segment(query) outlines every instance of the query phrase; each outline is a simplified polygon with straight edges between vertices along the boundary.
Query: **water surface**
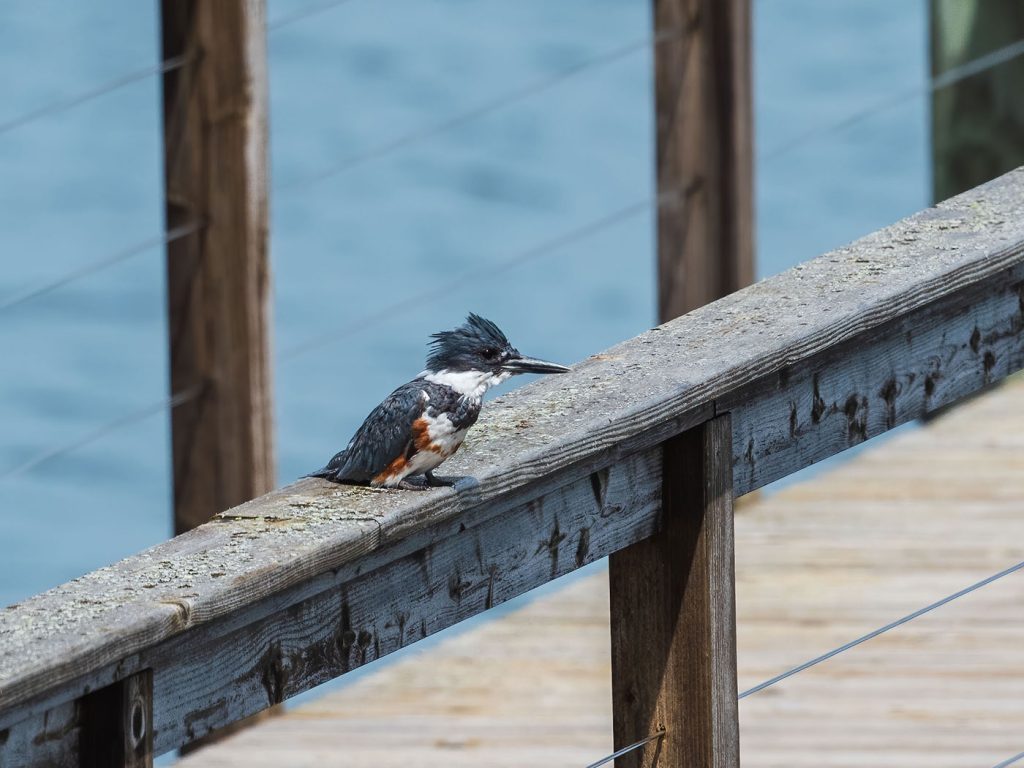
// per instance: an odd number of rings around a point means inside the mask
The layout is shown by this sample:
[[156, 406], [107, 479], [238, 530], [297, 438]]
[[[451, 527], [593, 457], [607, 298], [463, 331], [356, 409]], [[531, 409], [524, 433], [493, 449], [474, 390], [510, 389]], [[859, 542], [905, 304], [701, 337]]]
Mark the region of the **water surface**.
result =
[[[457, 324], [469, 309], [496, 319], [521, 349], [548, 359], [573, 362], [650, 327], [654, 319], [652, 213], [643, 207], [570, 243], [522, 258], [543, 244], [650, 197], [653, 184], [650, 53], [637, 43], [649, 35], [649, 4], [622, 0], [476, 0], [353, 0], [270, 32], [275, 378], [279, 474], [282, 483], [318, 465], [346, 441], [363, 416], [385, 393], [420, 370], [428, 333]], [[154, 248], [0, 314], [0, 603], [11, 603], [163, 540], [170, 532], [168, 418], [158, 410], [24, 472], [17, 467], [167, 397], [162, 251]], [[925, 9], [923, 2], [835, 4], [801, 0], [762, 0], [755, 4], [758, 274], [770, 275], [926, 206], [929, 187], [925, 97], [912, 99], [839, 132], [828, 132], [780, 156], [775, 149], [816, 126], [826, 126], [926, 80]], [[0, 134], [0, 301], [152, 236], [162, 227], [159, 82], [151, 76], [57, 115]], [[55, 0], [8, 0], [0, 6], [0, 123], [158, 60], [155, 4], [119, 0], [72, 4]], [[521, 98], [440, 132], [432, 127], [510, 92]], [[604, 61], [541, 90], [530, 86], [595, 58]], [[306, 4], [270, 1], [269, 17], [279, 19]], [[376, 148], [409, 134], [428, 134], [384, 155]], [[402, 300], [407, 307], [366, 320]], [[348, 169], [320, 179], [325, 170], [346, 164]]]

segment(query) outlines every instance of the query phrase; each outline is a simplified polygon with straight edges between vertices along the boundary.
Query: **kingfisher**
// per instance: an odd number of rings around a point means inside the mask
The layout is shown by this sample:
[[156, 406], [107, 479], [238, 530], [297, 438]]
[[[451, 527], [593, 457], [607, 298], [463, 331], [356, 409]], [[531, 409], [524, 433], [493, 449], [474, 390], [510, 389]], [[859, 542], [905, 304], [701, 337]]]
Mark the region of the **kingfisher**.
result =
[[[370, 413], [345, 449], [335, 455], [325, 467], [309, 475], [334, 482], [411, 490], [423, 490], [439, 486], [452, 486], [454, 482], [435, 477], [432, 471], [459, 449], [469, 429], [477, 421], [485, 392], [512, 376], [525, 373], [565, 373], [571, 369], [558, 364], [524, 356], [512, 346], [497, 324], [471, 312], [462, 326], [433, 334], [425, 369], [413, 380], [399, 387]], [[425, 484], [413, 484], [407, 478], [424, 475]]]

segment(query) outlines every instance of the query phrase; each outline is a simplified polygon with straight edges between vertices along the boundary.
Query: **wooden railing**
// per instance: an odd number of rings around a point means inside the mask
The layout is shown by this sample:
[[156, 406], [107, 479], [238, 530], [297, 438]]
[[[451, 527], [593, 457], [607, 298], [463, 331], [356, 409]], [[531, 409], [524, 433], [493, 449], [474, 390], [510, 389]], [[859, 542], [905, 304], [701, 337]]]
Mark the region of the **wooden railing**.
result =
[[735, 765], [738, 761], [731, 502], [736, 497], [979, 390], [1024, 366], [1024, 170], [1019, 170], [856, 242], [743, 290], [584, 361], [566, 376], [543, 380], [490, 403], [461, 453], [445, 465], [445, 474], [461, 476], [455, 488], [421, 493], [370, 490], [305, 479], [231, 510], [170, 541], [9, 608], [0, 615], [0, 765], [137, 765], [494, 606], [599, 558], [610, 555], [615, 741], [620, 746], [664, 728], [659, 765]]

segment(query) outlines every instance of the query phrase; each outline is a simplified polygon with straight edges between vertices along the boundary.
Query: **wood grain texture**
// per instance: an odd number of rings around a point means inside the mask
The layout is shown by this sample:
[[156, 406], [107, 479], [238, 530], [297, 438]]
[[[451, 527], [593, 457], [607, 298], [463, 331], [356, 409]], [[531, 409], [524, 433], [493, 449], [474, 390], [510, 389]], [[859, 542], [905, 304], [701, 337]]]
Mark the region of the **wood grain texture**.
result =
[[160, 691], [158, 746], [167, 748], [202, 735], [207, 730], [269, 706], [384, 656], [462, 620], [478, 614], [653, 533], [659, 508], [660, 460], [656, 450], [580, 480], [570, 486], [527, 503], [522, 509], [495, 517], [359, 576], [339, 572], [323, 592], [300, 602], [284, 599], [285, 610], [254, 623], [236, 622], [164, 647], [152, 662], [164, 671], [155, 678]]
[[275, 486], [269, 334], [270, 279], [268, 241], [266, 46], [264, 0], [225, 0], [211, 4], [193, 0], [161, 0], [163, 59], [186, 55], [185, 67], [164, 74], [163, 87], [167, 230], [201, 221], [202, 228], [167, 245], [168, 325], [171, 393], [194, 393], [193, 397], [171, 409], [175, 532], [179, 533], [209, 520], [215, 514], [271, 490]]
[[1004, 271], [962, 293], [957, 306], [940, 303], [919, 309], [812, 358], [780, 370], [778, 374], [742, 388], [718, 400], [717, 409], [734, 413], [734, 472], [736, 495], [746, 493], [912, 420], [920, 418], [987, 387], [1024, 367], [1024, 266]]
[[663, 451], [663, 495], [659, 533], [610, 555], [609, 578], [614, 746], [617, 750], [665, 729], [665, 737], [615, 760], [618, 768], [660, 765], [700, 768], [722, 768], [739, 765], [739, 738], [736, 675], [736, 639], [733, 543], [732, 443], [730, 417], [726, 414], [665, 443]]
[[[812, 476], [760, 497], [735, 517], [739, 679], [741, 690], [1024, 559], [1024, 377], [1019, 376], [915, 429], [906, 430]], [[580, 768], [613, 751], [607, 569], [552, 585], [502, 608], [494, 620], [466, 623], [443, 637], [405, 649], [386, 664], [286, 710], [285, 715], [182, 761], [179, 768], [319, 768], [338, 765], [353, 768]], [[878, 768], [993, 766], [1020, 751], [1024, 710], [1024, 573], [1017, 573], [740, 702], [741, 761], [745, 768]]]
[[52, 707], [46, 711], [0, 728], [0, 766], [19, 768], [77, 768], [79, 764], [79, 706], [77, 701], [72, 700]]
[[276, 597], [272, 614], [266, 616], [266, 606], [174, 639], [139, 655], [132, 663], [156, 669], [155, 733], [158, 754], [173, 749], [330, 679], [350, 671], [653, 534], [660, 505], [661, 457], [658, 449], [634, 457], [525, 504], [522, 510], [506, 510], [458, 533], [401, 556], [390, 557], [386, 565], [366, 571], [344, 567], [315, 580], [315, 594], [308, 583]]
[[750, 284], [754, 278], [753, 137], [750, 0], [653, 0], [653, 13], [656, 35], [678, 33], [654, 47], [658, 209], [658, 317], [665, 322]]
[[[916, 322], [945, 316], [950, 328], [979, 325], [975, 345], [988, 380], [995, 380], [1019, 364], [1019, 357], [994, 351], [987, 359], [984, 345], [1004, 342], [986, 338], [988, 304], [976, 300], [1024, 265], [1024, 173], [1018, 171], [839, 250], [743, 290], [584, 361], [563, 377], [535, 383], [488, 405], [461, 452], [444, 465], [457, 479], [455, 487], [420, 493], [377, 491], [306, 479], [235, 508], [194, 531], [0, 612], [0, 731], [24, 719], [39, 718], [87, 692], [143, 668], [141, 657], [172, 641], [182, 642], [216, 626], [249, 626], [325, 591], [336, 573], [346, 579], [362, 575], [442, 541], [458, 542], [460, 532], [499, 516], [528, 518], [530, 503], [643, 453], [730, 406], [738, 435], [747, 417], [733, 398], [739, 392], [776, 392], [782, 371], [818, 371], [816, 361], [829, 360], [829, 375], [842, 382], [861, 370], [887, 371], [888, 350], [873, 344], [899, 324], [914, 336]], [[841, 447], [819, 430], [798, 430], [787, 461], [764, 476], [783, 474]], [[929, 409], [976, 387], [977, 371], [956, 364], [931, 389]], [[1007, 321], [999, 332], [1008, 340], [1020, 338], [1024, 305], [1013, 306], [1011, 293], [996, 292]], [[767, 411], [758, 432], [789, 435], [791, 411], [787, 405]], [[736, 490], [750, 490], [763, 480], [737, 466]], [[927, 360], [900, 360], [908, 370], [927, 368]], [[928, 344], [899, 354], [934, 356]], [[849, 353], [838, 359], [828, 357], [845, 344]], [[757, 412], [756, 401], [741, 404]]]
[[117, 682], [86, 695], [78, 703], [79, 746], [76, 766], [83, 768], [153, 768], [153, 675], [151, 669], [143, 669]]

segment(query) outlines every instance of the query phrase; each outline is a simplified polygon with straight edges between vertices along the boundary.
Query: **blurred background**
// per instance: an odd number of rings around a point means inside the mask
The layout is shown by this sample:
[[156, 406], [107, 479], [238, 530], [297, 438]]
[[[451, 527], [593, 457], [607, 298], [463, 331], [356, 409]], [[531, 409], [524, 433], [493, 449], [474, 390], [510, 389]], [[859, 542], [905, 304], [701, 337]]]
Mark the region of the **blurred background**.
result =
[[[476, 0], [305, 3], [270, 0], [268, 5], [275, 430], [280, 484], [322, 465], [385, 393], [420, 371], [429, 333], [457, 325], [470, 309], [497, 320], [518, 347], [540, 357], [570, 363], [638, 333], [656, 323], [653, 187], [654, 145], [650, 3], [621, 0]], [[85, 101], [26, 120], [22, 117], [130, 73], [152, 70], [160, 59], [158, 4], [117, 0], [71, 4], [54, 0], [8, 0], [0, 6], [0, 254], [0, 604], [16, 601], [165, 539], [172, 533], [165, 294], [161, 77], [153, 70]], [[930, 204], [928, 6], [923, 0], [822, 3], [811, 0], [758, 0], [753, 7], [757, 276], [772, 275]]]

